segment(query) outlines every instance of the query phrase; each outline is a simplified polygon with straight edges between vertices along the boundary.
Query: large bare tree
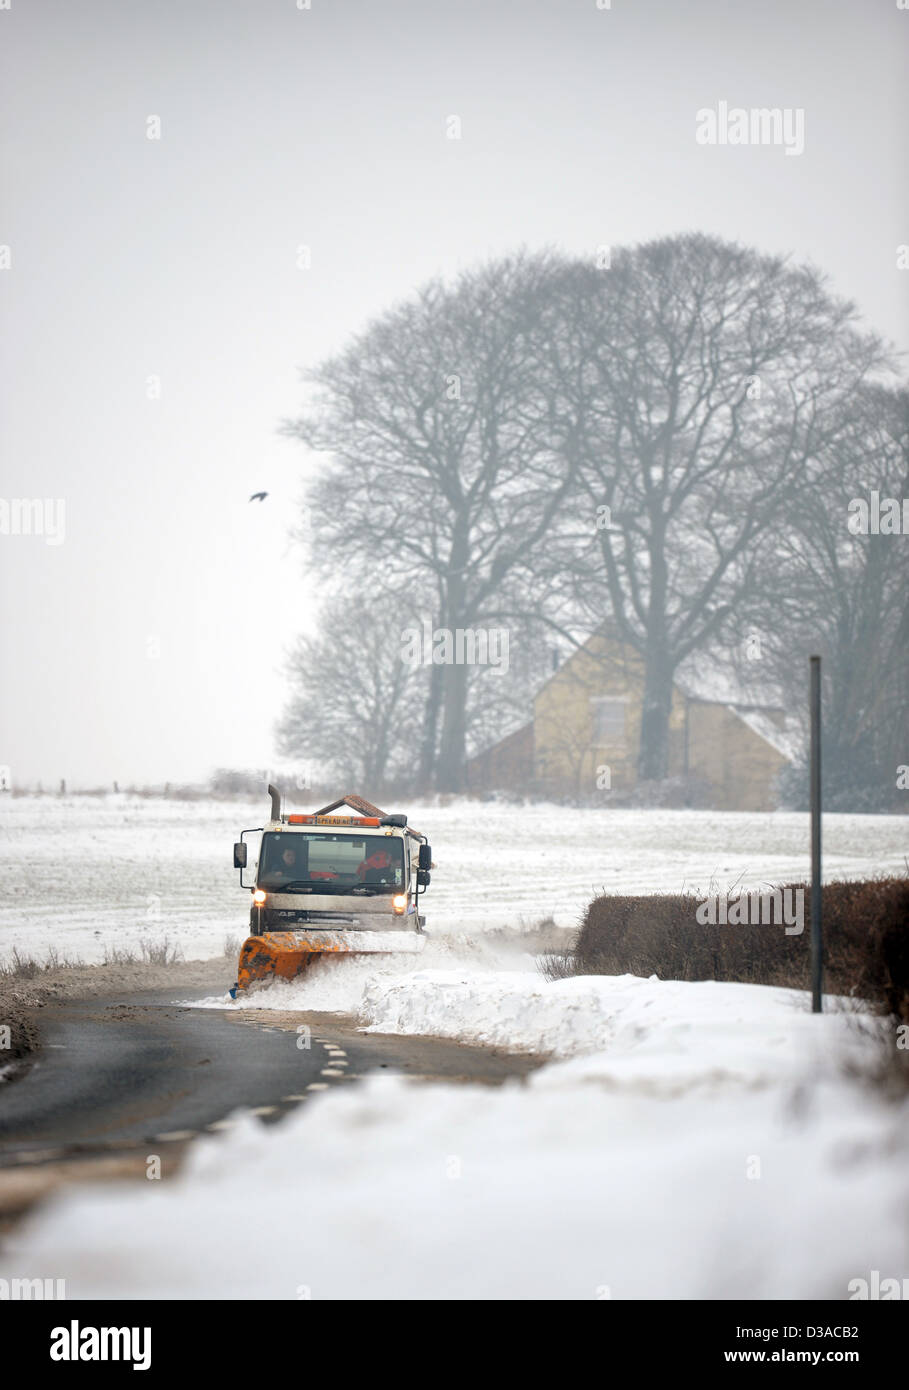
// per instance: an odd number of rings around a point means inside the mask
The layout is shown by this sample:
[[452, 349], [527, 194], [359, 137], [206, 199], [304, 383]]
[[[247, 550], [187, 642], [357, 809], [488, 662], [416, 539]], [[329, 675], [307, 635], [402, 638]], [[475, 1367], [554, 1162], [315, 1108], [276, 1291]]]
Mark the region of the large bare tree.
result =
[[[462, 275], [450, 288], [434, 281], [401, 306], [377, 320], [343, 352], [306, 375], [313, 394], [308, 408], [286, 430], [329, 458], [307, 499], [317, 520], [316, 558], [349, 570], [366, 594], [371, 583], [418, 588], [417, 608], [400, 611], [400, 631], [426, 617], [434, 630], [474, 629], [493, 622], [497, 598], [510, 572], [527, 561], [550, 528], [571, 483], [570, 457], [564, 445], [566, 426], [554, 398], [548, 366], [549, 342], [557, 330], [549, 288], [556, 262], [551, 255], [517, 255]], [[463, 789], [470, 671], [454, 661], [430, 666], [417, 781], [449, 792]]]
[[638, 771], [643, 780], [666, 776], [672, 682], [680, 663], [700, 651], [708, 661], [710, 645], [753, 584], [757, 555], [784, 517], [787, 500], [839, 424], [839, 408], [883, 360], [878, 340], [857, 331], [853, 307], [830, 296], [818, 272], [699, 235], [662, 240], [617, 254], [608, 270], [577, 266], [561, 273], [565, 334], [554, 341], [552, 359], [568, 417], [579, 420], [577, 480], [573, 511], [564, 512], [560, 543], [550, 548], [552, 580], [593, 623], [608, 616], [618, 634], [641, 655], [646, 676]]
[[801, 718], [803, 751], [788, 788], [797, 804], [807, 804], [806, 744], [808, 656], [822, 655], [825, 805], [832, 809], [894, 809], [905, 802], [897, 784], [898, 768], [906, 764], [909, 727], [909, 539], [886, 503], [909, 497], [909, 389], [865, 388], [843, 405], [841, 427], [794, 488], [784, 521], [762, 553], [754, 584], [735, 617], [735, 648], [740, 658], [757, 650], [759, 668], [784, 695], [787, 708]]

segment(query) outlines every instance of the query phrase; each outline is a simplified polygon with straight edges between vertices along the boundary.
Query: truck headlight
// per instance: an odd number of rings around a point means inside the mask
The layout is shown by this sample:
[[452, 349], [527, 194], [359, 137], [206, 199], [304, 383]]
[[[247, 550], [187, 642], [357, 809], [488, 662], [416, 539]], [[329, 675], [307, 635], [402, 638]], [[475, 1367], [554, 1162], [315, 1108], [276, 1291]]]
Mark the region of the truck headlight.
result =
[[255, 905], [262, 906], [266, 902], [267, 896], [266, 892], [261, 889], [256, 889], [252, 895], [252, 900]]
[[408, 898], [406, 893], [395, 895], [392, 899], [393, 912], [397, 915], [402, 915], [406, 910]]

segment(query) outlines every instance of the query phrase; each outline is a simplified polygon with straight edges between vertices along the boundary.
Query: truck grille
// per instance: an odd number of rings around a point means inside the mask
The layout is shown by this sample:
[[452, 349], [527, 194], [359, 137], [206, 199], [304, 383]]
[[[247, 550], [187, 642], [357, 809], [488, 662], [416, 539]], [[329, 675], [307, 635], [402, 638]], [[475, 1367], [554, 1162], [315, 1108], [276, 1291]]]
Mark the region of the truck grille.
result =
[[325, 912], [306, 911], [291, 909], [270, 909], [264, 915], [265, 921], [270, 928], [288, 927], [301, 924], [330, 927], [334, 925], [342, 924], [348, 927], [359, 926], [359, 919], [349, 915], [342, 915]]

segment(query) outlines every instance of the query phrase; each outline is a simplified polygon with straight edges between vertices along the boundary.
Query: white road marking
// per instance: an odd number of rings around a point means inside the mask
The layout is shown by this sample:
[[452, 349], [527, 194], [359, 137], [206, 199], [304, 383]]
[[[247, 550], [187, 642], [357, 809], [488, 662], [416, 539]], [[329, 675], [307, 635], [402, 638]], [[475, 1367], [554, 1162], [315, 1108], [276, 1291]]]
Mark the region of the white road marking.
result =
[[343, 1070], [336, 1068], [329, 1067], [321, 1069], [321, 1076], [337, 1077], [343, 1077], [345, 1074]]
[[196, 1136], [197, 1131], [193, 1130], [178, 1130], [176, 1131], [166, 1132], [160, 1133], [154, 1136], [155, 1140], [160, 1141], [178, 1141], [190, 1139]]
[[319, 1082], [317, 1083], [309, 1083], [307, 1087], [307, 1091], [315, 1091], [324, 1090], [329, 1088], [328, 1083], [323, 1083]]

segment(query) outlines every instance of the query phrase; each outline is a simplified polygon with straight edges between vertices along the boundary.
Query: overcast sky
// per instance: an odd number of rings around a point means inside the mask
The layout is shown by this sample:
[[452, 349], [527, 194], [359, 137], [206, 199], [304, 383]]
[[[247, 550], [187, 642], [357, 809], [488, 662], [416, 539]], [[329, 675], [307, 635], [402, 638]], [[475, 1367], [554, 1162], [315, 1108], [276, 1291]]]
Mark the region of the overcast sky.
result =
[[[1, 13], [3, 205], [0, 242], [12, 247], [12, 265], [0, 275], [3, 317], [1, 498], [64, 498], [65, 540], [0, 535], [2, 676], [0, 757], [20, 783], [190, 780], [217, 766], [268, 766], [284, 691], [284, 650], [310, 623], [318, 582], [287, 538], [310, 461], [300, 446], [275, 432], [302, 400], [298, 374], [423, 280], [518, 246], [552, 244], [574, 253], [695, 229], [816, 262], [884, 335], [909, 349], [908, 272], [897, 270], [897, 245], [909, 243], [908, 15], [891, 0], [614, 0], [610, 10], [587, 0], [320, 0], [301, 11], [294, 0], [17, 0]], [[780, 147], [709, 147], [695, 143], [696, 111], [720, 103], [805, 110], [805, 153], [792, 158]], [[445, 138], [449, 116], [461, 118], [462, 139]], [[297, 268], [299, 246], [311, 246], [311, 269]], [[147, 139], [148, 117], [160, 117], [161, 140]], [[148, 399], [150, 377], [160, 378], [160, 399]]]

